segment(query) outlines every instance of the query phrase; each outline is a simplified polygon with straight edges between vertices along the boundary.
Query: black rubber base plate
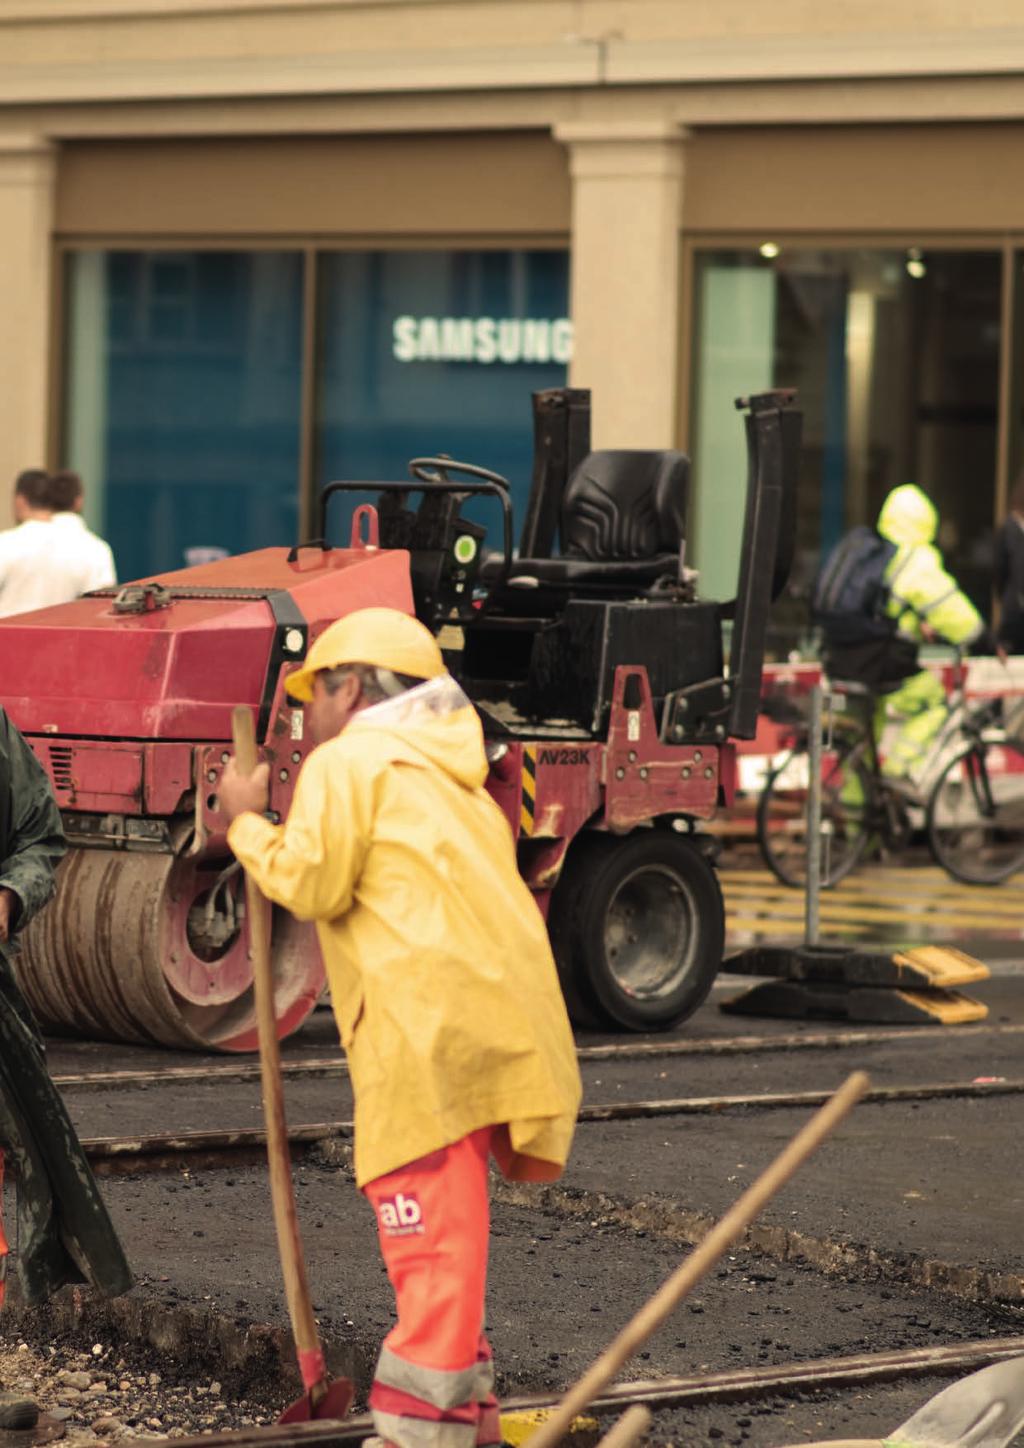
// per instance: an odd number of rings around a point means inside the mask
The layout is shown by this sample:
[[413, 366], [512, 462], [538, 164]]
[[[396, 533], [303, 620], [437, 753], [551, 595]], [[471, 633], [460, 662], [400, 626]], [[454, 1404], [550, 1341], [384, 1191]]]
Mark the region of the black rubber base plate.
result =
[[987, 1014], [986, 1006], [959, 992], [939, 989], [900, 990], [889, 987], [856, 986], [815, 981], [773, 980], [764, 982], [720, 1003], [720, 1008], [727, 1013], [801, 1019], [814, 1018], [878, 1024], [957, 1024], [984, 1019]]

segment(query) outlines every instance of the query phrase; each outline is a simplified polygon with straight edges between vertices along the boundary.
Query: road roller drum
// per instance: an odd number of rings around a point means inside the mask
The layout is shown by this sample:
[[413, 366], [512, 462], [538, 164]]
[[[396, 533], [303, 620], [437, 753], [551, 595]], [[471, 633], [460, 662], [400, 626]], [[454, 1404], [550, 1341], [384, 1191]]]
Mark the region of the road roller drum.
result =
[[[248, 929], [240, 877], [231, 860], [197, 860], [191, 857], [73, 848], [59, 869], [55, 906], [41, 913], [25, 932], [15, 967], [22, 990], [38, 1018], [57, 1031], [188, 1049], [254, 1050], [257, 1043]], [[323, 973], [312, 925], [300, 923], [275, 906], [271, 920], [278, 1025], [282, 1036], [304, 1020], [323, 988]]]

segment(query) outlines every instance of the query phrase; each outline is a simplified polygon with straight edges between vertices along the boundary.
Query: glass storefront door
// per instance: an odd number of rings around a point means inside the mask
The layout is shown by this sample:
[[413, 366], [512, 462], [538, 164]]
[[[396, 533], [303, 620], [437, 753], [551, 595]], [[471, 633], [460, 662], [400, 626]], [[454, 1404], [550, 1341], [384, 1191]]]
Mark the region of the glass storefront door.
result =
[[[939, 541], [950, 567], [987, 616], [990, 609], [991, 541], [995, 505], [1002, 257], [997, 251], [944, 251], [927, 248], [821, 250], [784, 246], [755, 251], [701, 251], [696, 258], [694, 457], [699, 496], [695, 553], [712, 595], [729, 596], [734, 585], [739, 530], [724, 524], [734, 513], [719, 504], [741, 485], [745, 464], [731, 412], [732, 397], [766, 386], [797, 386], [805, 417], [797, 563], [791, 587], [805, 594], [822, 555], [851, 524], [873, 521], [890, 488], [914, 481], [934, 499], [942, 520]], [[798, 596], [777, 612], [785, 636], [794, 643], [807, 616], [804, 602]]]
[[233, 553], [295, 539], [298, 521], [302, 302], [302, 255], [297, 252], [175, 251], [171, 252], [81, 251], [68, 256], [64, 461], [84, 477], [88, 521], [110, 541], [122, 580], [181, 567], [211, 548]]

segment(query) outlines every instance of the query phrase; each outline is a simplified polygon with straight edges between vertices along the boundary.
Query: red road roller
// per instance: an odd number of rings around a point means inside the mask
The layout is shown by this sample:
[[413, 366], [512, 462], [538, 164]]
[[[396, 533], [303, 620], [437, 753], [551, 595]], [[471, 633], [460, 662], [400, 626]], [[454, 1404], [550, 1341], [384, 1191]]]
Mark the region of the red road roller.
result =
[[[531, 494], [516, 549], [508, 482], [484, 468], [443, 457], [414, 459], [406, 481], [330, 483], [321, 496], [321, 538], [153, 577], [0, 623], [1, 703], [25, 735], [51, 778], [70, 842], [55, 902], [26, 930], [16, 967], [22, 988], [45, 1028], [86, 1037], [240, 1052], [256, 1047], [243, 881], [226, 845], [216, 788], [230, 748], [232, 706], [251, 705], [272, 781], [271, 809], [282, 818], [311, 741], [283, 683], [321, 629], [344, 613], [376, 604], [412, 611], [439, 636], [448, 664], [481, 713], [491, 764], [489, 787], [516, 836], [520, 868], [547, 920], [570, 1010], [578, 1022], [641, 1030], [669, 1027], [691, 1014], [705, 997], [721, 961], [725, 919], [705, 822], [731, 797], [736, 764], [730, 739], [754, 734], [768, 608], [788, 574], [801, 421], [791, 393], [773, 392], [742, 400], [750, 462], [737, 597], [725, 603], [700, 599], [684, 562], [689, 463], [672, 451], [591, 451], [589, 394], [563, 388], [534, 397], [535, 452]], [[280, 1034], [296, 1029], [324, 987], [314, 930], [275, 909], [272, 936]], [[337, 494], [369, 494], [354, 510], [348, 546], [328, 543], [328, 507]], [[487, 552], [482, 506], [500, 518], [501, 548]], [[724, 621], [732, 621], [728, 667], [723, 652]]]

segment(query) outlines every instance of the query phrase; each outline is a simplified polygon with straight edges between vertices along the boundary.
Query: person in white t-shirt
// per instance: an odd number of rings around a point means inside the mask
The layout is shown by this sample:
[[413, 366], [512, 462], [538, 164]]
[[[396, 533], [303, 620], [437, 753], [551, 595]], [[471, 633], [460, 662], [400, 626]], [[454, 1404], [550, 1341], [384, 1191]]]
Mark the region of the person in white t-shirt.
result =
[[108, 544], [88, 529], [81, 514], [84, 493], [79, 475], [67, 470], [50, 475], [41, 469], [28, 469], [17, 477], [14, 493], [14, 512], [16, 527], [0, 532], [0, 618], [70, 601], [91, 590], [112, 585], [117, 582], [113, 554]]

